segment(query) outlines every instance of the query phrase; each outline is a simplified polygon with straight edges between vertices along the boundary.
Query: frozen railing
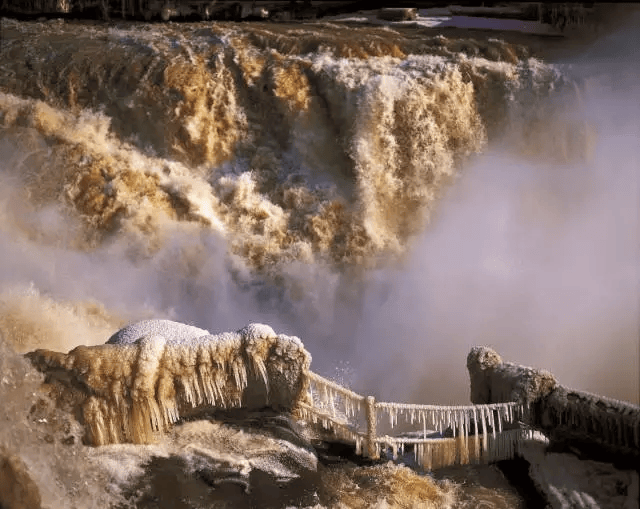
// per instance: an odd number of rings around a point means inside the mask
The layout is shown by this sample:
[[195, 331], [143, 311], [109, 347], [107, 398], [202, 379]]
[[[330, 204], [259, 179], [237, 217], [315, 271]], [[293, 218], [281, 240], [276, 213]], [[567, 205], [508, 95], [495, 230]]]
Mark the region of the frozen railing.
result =
[[532, 425], [548, 433], [553, 440], [573, 442], [587, 442], [607, 448], [611, 452], [615, 451], [620, 454], [632, 455], [640, 459], [640, 407], [629, 403], [561, 386], [557, 386], [553, 391], [536, 404], [532, 420]]
[[471, 401], [477, 404], [487, 404], [508, 401], [518, 401], [524, 403], [529, 409], [526, 421], [528, 426], [545, 434], [552, 443], [569, 445], [593, 456], [604, 458], [629, 458], [632, 463], [640, 461], [640, 406], [587, 392], [574, 390], [559, 384], [553, 375], [547, 371], [505, 362], [493, 349], [486, 347], [474, 347], [466, 360], [471, 382]]
[[[377, 459], [383, 451], [389, 450], [395, 458], [412, 448], [417, 463], [428, 470], [454, 464], [485, 463], [514, 458], [519, 440], [532, 436], [530, 430], [522, 426], [527, 408], [521, 403], [513, 402], [479, 405], [455, 406], [423, 405], [385, 402], [377, 402], [373, 396], [362, 396], [312, 372], [307, 372], [309, 390], [307, 400], [299, 405], [301, 418], [315, 424], [320, 424], [339, 438], [355, 443], [356, 453]], [[379, 424], [386, 421], [392, 430], [398, 427], [401, 418], [403, 427], [413, 430], [400, 436], [378, 435]]]

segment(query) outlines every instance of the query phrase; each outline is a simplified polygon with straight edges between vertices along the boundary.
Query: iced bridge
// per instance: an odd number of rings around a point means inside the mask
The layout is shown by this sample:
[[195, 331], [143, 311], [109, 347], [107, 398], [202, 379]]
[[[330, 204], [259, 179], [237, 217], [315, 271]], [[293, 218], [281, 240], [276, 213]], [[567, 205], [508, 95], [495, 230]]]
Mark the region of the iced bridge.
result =
[[213, 335], [203, 329], [166, 320], [149, 320], [127, 326], [112, 336], [106, 344], [90, 347], [80, 346], [66, 354], [44, 350], [28, 353], [27, 357], [45, 376], [45, 386], [53, 398], [84, 421], [87, 442], [96, 445], [126, 442], [147, 443], [196, 409], [222, 409], [238, 407], [253, 409], [271, 408], [291, 413], [325, 436], [353, 443], [358, 453], [375, 459], [383, 453], [402, 454], [411, 451], [419, 464], [428, 469], [459, 463], [489, 462], [512, 458], [516, 454], [519, 442], [538, 430], [555, 439], [559, 436], [591, 441], [637, 457], [640, 446], [640, 407], [561, 388], [550, 373], [503, 362], [493, 350], [482, 347], [473, 348], [467, 360], [471, 381], [471, 406], [418, 405], [377, 401], [372, 397], [359, 395], [310, 371], [311, 357], [298, 338], [276, 333], [266, 325], [252, 324], [238, 331]]

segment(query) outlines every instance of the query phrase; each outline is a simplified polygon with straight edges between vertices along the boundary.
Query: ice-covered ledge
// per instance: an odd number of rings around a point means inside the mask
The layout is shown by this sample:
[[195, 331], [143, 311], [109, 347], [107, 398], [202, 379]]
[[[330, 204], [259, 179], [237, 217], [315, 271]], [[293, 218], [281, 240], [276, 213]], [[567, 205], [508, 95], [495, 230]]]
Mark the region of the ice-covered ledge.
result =
[[87, 441], [94, 445], [125, 442], [146, 443], [154, 440], [154, 434], [162, 431], [196, 407], [211, 406], [217, 408], [241, 407], [251, 409], [270, 407], [279, 411], [294, 411], [298, 402], [306, 396], [306, 376], [312, 358], [298, 338], [275, 333], [271, 327], [260, 324], [251, 324], [239, 331], [214, 335], [202, 329], [166, 320], [150, 320], [125, 327], [112, 336], [107, 344], [89, 347], [81, 345], [66, 354], [40, 349], [27, 355], [36, 368], [43, 372], [49, 392], [58, 403], [79, 417], [87, 430]]
[[472, 348], [467, 358], [467, 367], [469, 372], [471, 384], [470, 401], [475, 404], [486, 404], [518, 401], [527, 405], [538, 400], [548, 394], [556, 388], [557, 382], [555, 378], [550, 372], [505, 362], [492, 348], [480, 346]]
[[543, 432], [549, 437], [551, 446], [570, 446], [586, 454], [603, 458], [626, 458], [632, 461], [640, 460], [640, 407], [629, 403], [571, 389], [558, 384], [553, 375], [545, 370], [541, 370], [506, 362], [493, 349], [486, 347], [473, 347], [466, 360], [471, 384], [471, 401], [476, 404], [485, 404], [518, 401], [528, 405], [527, 420], [529, 425]]

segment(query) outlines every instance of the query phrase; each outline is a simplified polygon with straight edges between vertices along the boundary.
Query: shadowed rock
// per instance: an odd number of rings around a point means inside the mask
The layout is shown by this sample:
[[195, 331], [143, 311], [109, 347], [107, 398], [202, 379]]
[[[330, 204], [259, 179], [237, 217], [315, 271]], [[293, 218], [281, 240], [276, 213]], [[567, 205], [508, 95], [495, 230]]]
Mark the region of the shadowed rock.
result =
[[550, 372], [505, 362], [494, 350], [488, 347], [473, 347], [467, 358], [467, 366], [471, 381], [471, 401], [475, 404], [485, 404], [518, 401], [525, 404], [529, 404], [550, 393], [557, 385], [555, 378]]
[[39, 509], [41, 506], [41, 498], [38, 486], [31, 477], [24, 462], [18, 457], [3, 447], [0, 447], [0, 507], [3, 509]]

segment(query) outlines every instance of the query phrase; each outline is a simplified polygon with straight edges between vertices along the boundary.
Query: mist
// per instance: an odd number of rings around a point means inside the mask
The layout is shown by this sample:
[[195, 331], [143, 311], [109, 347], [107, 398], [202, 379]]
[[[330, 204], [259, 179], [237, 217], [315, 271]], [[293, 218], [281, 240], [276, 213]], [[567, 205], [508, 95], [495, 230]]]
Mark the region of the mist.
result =
[[584, 119], [595, 133], [591, 156], [585, 160], [563, 161], [547, 150], [523, 155], [514, 150], [513, 136], [495, 140], [484, 154], [472, 160], [439, 204], [433, 221], [416, 242], [404, 267], [375, 273], [367, 290], [355, 336], [357, 385], [384, 400], [443, 403], [468, 403], [469, 391], [465, 362], [470, 346], [490, 345], [507, 360], [550, 370], [564, 385], [638, 403], [640, 383], [640, 279], [639, 232], [640, 222], [640, 120], [640, 58], [633, 48], [638, 48], [638, 15], [626, 26], [598, 41], [571, 62], [570, 72], [581, 84], [581, 103], [570, 115]]
[[125, 232], [89, 248], [81, 242], [83, 225], [62, 203], [32, 206], [23, 185], [35, 155], [47, 152], [47, 142], [34, 132], [32, 145], [13, 144], [4, 137], [0, 193], [1, 309], [12, 318], [3, 327], [30, 329], [12, 342], [19, 351], [42, 347], [66, 351], [80, 344], [99, 344], [127, 322], [153, 317], [174, 319], [218, 332], [238, 329], [251, 322], [268, 323], [277, 332], [299, 336], [313, 356], [312, 368], [379, 399], [423, 403], [466, 403], [470, 399], [465, 357], [473, 345], [490, 345], [509, 361], [549, 369], [564, 385], [638, 403], [640, 396], [639, 304], [640, 148], [640, 94], [637, 16], [625, 27], [597, 41], [570, 62], [562, 62], [580, 84], [579, 100], [562, 105], [563, 97], [550, 98], [549, 107], [588, 125], [594, 134], [588, 157], [574, 157], [571, 147], [557, 145], [554, 128], [533, 140], [517, 130], [518, 117], [507, 135], [491, 141], [485, 153], [469, 159], [433, 209], [431, 220], [402, 260], [382, 260], [377, 269], [299, 262], [283, 263], [278, 278], [259, 275], [232, 253], [227, 238], [198, 224], [168, 222], [161, 227], [159, 247], [149, 253], [146, 239]]

